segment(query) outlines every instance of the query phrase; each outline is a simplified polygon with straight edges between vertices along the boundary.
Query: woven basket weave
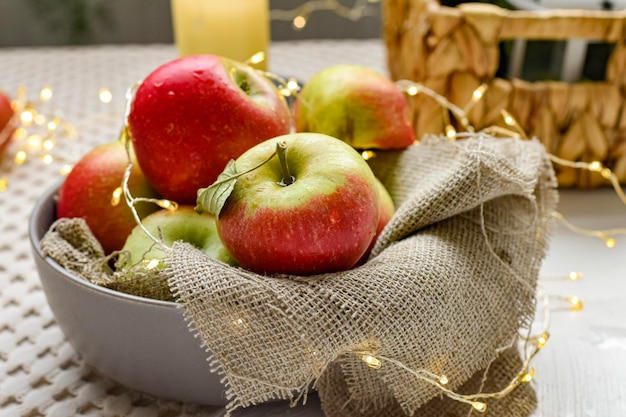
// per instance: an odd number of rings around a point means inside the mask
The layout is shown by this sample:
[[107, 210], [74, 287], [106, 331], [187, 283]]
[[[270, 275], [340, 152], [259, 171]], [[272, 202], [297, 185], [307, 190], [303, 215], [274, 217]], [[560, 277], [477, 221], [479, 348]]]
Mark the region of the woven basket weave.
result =
[[[395, 80], [405, 79], [418, 82], [443, 95], [456, 105], [464, 108], [471, 100], [472, 94], [482, 83], [488, 86], [485, 95], [468, 113], [470, 124], [478, 129], [490, 126], [505, 126], [501, 113], [504, 108], [513, 116], [527, 135], [537, 137], [550, 153], [571, 161], [599, 161], [614, 171], [621, 183], [626, 183], [626, 111], [624, 92], [626, 57], [626, 12], [569, 10], [533, 11], [510, 11], [491, 4], [467, 3], [450, 8], [432, 0], [384, 0], [383, 5], [383, 25], [390, 75]], [[500, 61], [499, 41], [514, 39], [541, 40], [565, 40], [575, 38], [598, 40], [616, 44], [609, 60], [604, 81], [571, 83], [556, 81], [529, 82], [517, 79], [506, 79], [495, 77]], [[449, 117], [432, 98], [419, 94], [412, 98], [412, 116], [418, 138], [427, 133], [443, 133]], [[572, 168], [556, 167], [559, 186], [585, 188], [607, 185], [607, 181], [597, 173]]]

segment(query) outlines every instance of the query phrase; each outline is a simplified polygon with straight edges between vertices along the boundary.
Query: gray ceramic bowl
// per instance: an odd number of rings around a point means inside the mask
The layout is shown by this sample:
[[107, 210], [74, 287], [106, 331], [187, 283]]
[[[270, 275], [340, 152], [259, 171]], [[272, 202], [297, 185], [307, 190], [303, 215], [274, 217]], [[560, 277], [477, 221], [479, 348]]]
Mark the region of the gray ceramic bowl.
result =
[[30, 219], [30, 239], [35, 261], [46, 298], [59, 325], [71, 344], [86, 362], [103, 374], [130, 388], [169, 400], [209, 405], [225, 405], [224, 390], [218, 375], [211, 373], [206, 359], [208, 355], [200, 345], [200, 341], [189, 331], [182, 312], [175, 303], [142, 298], [102, 288], [70, 273], [42, 254], [39, 242], [55, 219], [56, 199], [59, 183], [44, 194], [35, 206]]

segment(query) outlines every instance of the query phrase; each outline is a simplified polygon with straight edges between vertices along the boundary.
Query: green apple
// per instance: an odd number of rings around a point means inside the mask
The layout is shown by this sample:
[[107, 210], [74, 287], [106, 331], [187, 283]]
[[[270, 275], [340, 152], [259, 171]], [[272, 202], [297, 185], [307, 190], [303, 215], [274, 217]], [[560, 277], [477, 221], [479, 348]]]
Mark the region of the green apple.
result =
[[[370, 167], [356, 150], [341, 140], [319, 133], [295, 133], [277, 137], [254, 146], [235, 160], [236, 171], [241, 173], [222, 207], [218, 209], [218, 232], [223, 243], [241, 266], [258, 273], [282, 273], [298, 275], [308, 275], [345, 270], [353, 267], [365, 253], [375, 235], [379, 219], [380, 202], [376, 179]], [[198, 210], [206, 209], [205, 190], [200, 190], [198, 201]], [[278, 152], [278, 157], [267, 160], [274, 152]]]
[[410, 111], [406, 97], [389, 78], [369, 68], [356, 65], [335, 65], [319, 71], [310, 78], [299, 93], [294, 104], [294, 116], [296, 132], [320, 132], [340, 139], [359, 149], [398, 149], [407, 147], [415, 142], [415, 133], [410, 120]]
[[214, 216], [207, 212], [200, 214], [196, 212], [193, 206], [181, 205], [176, 210], [162, 209], [147, 216], [142, 220], [143, 230], [138, 224], [131, 232], [122, 248], [121, 263], [123, 267], [140, 266], [150, 267], [162, 266], [162, 260], [165, 256], [165, 251], [146, 231], [155, 238], [159, 240], [166, 246], [171, 246], [174, 242], [181, 241], [189, 243], [198, 248], [208, 255], [214, 258], [231, 265], [237, 265], [228, 251], [222, 244], [216, 228], [216, 220]]

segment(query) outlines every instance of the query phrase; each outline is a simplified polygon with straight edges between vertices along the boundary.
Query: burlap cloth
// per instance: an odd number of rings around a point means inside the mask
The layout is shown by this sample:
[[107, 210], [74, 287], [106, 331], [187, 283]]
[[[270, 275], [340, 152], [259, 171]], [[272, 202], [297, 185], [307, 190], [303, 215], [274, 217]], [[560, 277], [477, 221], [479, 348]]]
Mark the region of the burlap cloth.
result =
[[[190, 330], [200, 335], [214, 370], [223, 376], [230, 410], [274, 399], [298, 399], [313, 386], [318, 393], [326, 416], [467, 416], [473, 412], [470, 405], [447, 398], [438, 387], [415, 376], [421, 370], [448, 376], [448, 388], [460, 393], [493, 392], [505, 388], [521, 369], [518, 341], [532, 325], [535, 310], [536, 280], [546, 248], [558, 195], [553, 171], [544, 147], [536, 140], [501, 139], [478, 135], [469, 139], [452, 141], [442, 137], [425, 137], [419, 144], [402, 151], [379, 152], [370, 164], [395, 201], [398, 210], [376, 243], [370, 258], [364, 265], [344, 272], [305, 277], [287, 276], [263, 276], [219, 263], [186, 243], [175, 243], [167, 257], [168, 266], [159, 282], [166, 282], [190, 321]], [[535, 394], [531, 385], [523, 384], [501, 399], [488, 399], [486, 416], [528, 416], [536, 406]], [[385, 359], [378, 370], [368, 366], [357, 353], [366, 352]]]

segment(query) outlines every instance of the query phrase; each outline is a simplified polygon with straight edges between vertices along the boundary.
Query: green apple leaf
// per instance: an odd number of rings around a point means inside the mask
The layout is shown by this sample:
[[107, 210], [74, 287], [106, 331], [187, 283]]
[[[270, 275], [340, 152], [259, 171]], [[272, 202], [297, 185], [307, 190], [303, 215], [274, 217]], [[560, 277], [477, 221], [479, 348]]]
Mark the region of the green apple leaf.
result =
[[207, 211], [217, 217], [218, 217], [226, 201], [234, 189], [237, 178], [257, 169], [271, 160], [277, 153], [275, 150], [268, 158], [257, 165], [243, 172], [237, 172], [235, 161], [231, 159], [226, 166], [223, 172], [219, 175], [214, 183], [208, 187], [199, 189], [197, 199], [197, 203], [195, 210], [200, 213]]
[[224, 170], [213, 184], [208, 187], [200, 189], [198, 192], [196, 210], [200, 213], [207, 211], [217, 217], [218, 217], [221, 210], [234, 188], [238, 174], [236, 168], [235, 160], [230, 160]]

